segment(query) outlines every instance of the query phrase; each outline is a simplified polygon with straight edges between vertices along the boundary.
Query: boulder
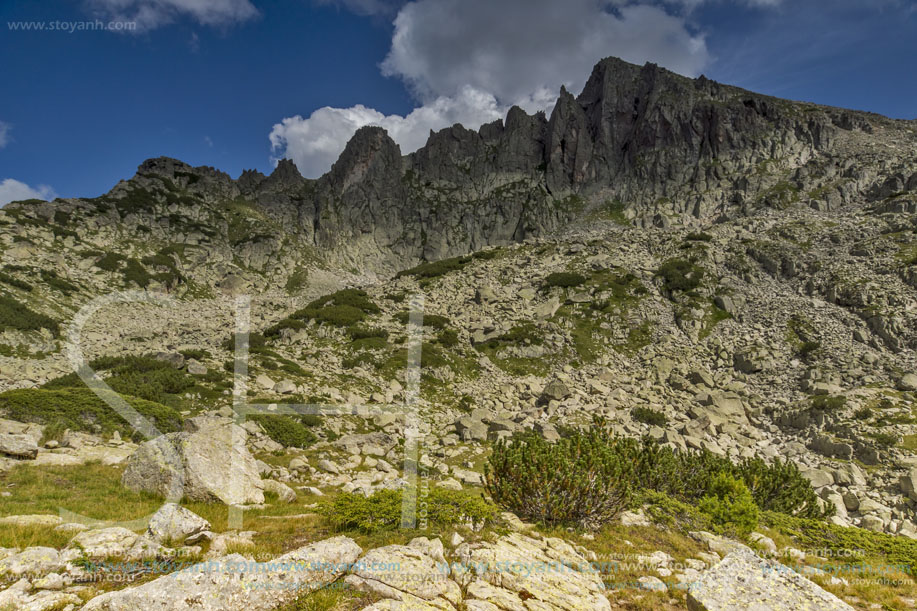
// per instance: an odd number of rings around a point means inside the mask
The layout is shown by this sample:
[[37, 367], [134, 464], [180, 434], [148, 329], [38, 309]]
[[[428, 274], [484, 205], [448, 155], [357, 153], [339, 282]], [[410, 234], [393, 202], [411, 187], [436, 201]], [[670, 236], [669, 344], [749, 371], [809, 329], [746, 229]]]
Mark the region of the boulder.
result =
[[182, 542], [189, 538], [212, 528], [208, 521], [194, 513], [174, 503], [165, 503], [151, 518], [148, 528], [148, 535], [157, 542], [165, 543], [170, 542]]
[[73, 609], [82, 602], [76, 594], [44, 589], [33, 591], [32, 584], [24, 577], [0, 593], [0, 609], [14, 609], [18, 611], [48, 611], [54, 609]]
[[813, 582], [778, 562], [760, 557], [746, 548], [733, 551], [714, 567], [702, 573], [700, 579], [694, 582], [688, 590], [687, 602], [690, 611], [740, 611], [764, 609], [771, 611], [795, 611], [801, 609], [817, 609], [827, 611], [854, 611], [851, 607]]
[[34, 437], [26, 434], [16, 434], [0, 433], [0, 454], [22, 459], [35, 459], [38, 452], [38, 446]]
[[336, 537], [307, 546], [274, 559], [268, 563], [257, 563], [238, 554], [215, 558], [193, 567], [164, 576], [142, 585], [103, 594], [92, 599], [83, 607], [82, 611], [132, 611], [136, 609], [160, 609], [174, 611], [221, 611], [229, 609], [244, 609], [248, 611], [268, 611], [291, 603], [304, 592], [312, 591], [337, 580], [361, 554], [361, 548], [352, 540], [345, 537]]
[[[447, 578], [449, 570], [445, 562], [430, 555], [430, 545], [414, 544], [412, 545], [391, 545], [375, 549], [366, 553], [355, 566], [354, 573], [346, 578], [346, 583], [360, 591], [371, 592], [386, 598], [406, 602], [419, 599], [440, 608], [446, 608], [450, 605], [458, 606], [462, 599], [462, 592], [457, 583]], [[419, 575], [428, 576], [430, 579], [416, 579]], [[398, 566], [398, 570], [390, 570], [394, 566]]]
[[25, 575], [37, 576], [59, 571], [64, 567], [65, 563], [57, 549], [46, 547], [29, 547], [22, 551], [8, 556], [0, 561], [0, 576], [21, 577]]
[[904, 475], [899, 478], [899, 488], [901, 492], [913, 501], [917, 501], [917, 467], [913, 467]]
[[162, 547], [152, 539], [138, 534], [124, 527], [110, 527], [106, 528], [83, 531], [74, 536], [68, 545], [68, 549], [78, 550], [81, 555], [94, 560], [104, 560], [110, 558], [116, 558], [124, 560], [135, 560], [156, 558], [162, 554]]
[[738, 425], [749, 425], [746, 414], [744, 404], [739, 396], [728, 392], [714, 391], [700, 396], [700, 402], [707, 408], [694, 416], [698, 417], [706, 415], [715, 426], [731, 423]]
[[194, 359], [189, 359], [186, 368], [188, 373], [194, 375], [206, 375], [208, 372], [208, 368], [204, 365], [198, 361]]
[[488, 433], [488, 426], [481, 421], [470, 416], [463, 416], [455, 422], [455, 428], [460, 438], [466, 441], [486, 441]]
[[552, 400], [561, 401], [571, 395], [572, 391], [562, 382], [558, 380], [554, 380], [546, 386], [541, 396], [542, 402], [547, 402]]
[[[466, 605], [475, 600], [490, 601], [504, 609], [548, 609], [604, 611], [611, 609], [600, 573], [593, 569], [588, 561], [568, 543], [558, 538], [536, 539], [520, 533], [511, 533], [492, 543], [463, 543], [454, 552], [470, 575], [460, 576], [462, 581], [471, 582], [466, 599]], [[519, 605], [519, 593], [525, 591], [528, 597], [523, 607]], [[565, 570], [534, 570], [537, 566], [548, 567], [562, 566]], [[510, 601], [514, 606], [500, 605], [501, 600]]]
[[245, 445], [245, 430], [235, 425], [216, 424], [204, 427], [193, 433], [169, 433], [144, 443], [131, 456], [122, 477], [122, 484], [133, 491], [145, 491], [161, 495], [173, 501], [183, 497], [200, 502], [221, 502], [231, 505], [264, 503], [263, 487], [256, 462]]
[[296, 501], [297, 497], [295, 491], [284, 483], [272, 479], [263, 480], [264, 487], [264, 491], [275, 494], [282, 503], [292, 503]]
[[909, 373], [902, 376], [902, 377], [898, 382], [897, 386], [899, 390], [912, 392], [917, 391], [917, 374]]

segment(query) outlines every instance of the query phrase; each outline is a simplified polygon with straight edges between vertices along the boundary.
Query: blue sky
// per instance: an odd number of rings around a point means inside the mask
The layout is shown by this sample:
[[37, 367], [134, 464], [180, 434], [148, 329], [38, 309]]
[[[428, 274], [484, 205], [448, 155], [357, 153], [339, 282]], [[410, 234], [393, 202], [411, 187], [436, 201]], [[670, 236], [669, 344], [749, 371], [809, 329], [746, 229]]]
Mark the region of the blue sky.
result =
[[[423, 143], [428, 132], [459, 121], [471, 126], [503, 116], [509, 105], [519, 104], [530, 111], [550, 108], [561, 83], [578, 92], [596, 60], [613, 54], [635, 62], [654, 61], [683, 74], [707, 77], [778, 96], [873, 111], [899, 118], [917, 118], [917, 79], [913, 77], [917, 48], [917, 13], [914, 0], [564, 0], [419, 0], [408, 3], [388, 0], [49, 0], [44, 2], [4, 1], [0, 14], [0, 203], [32, 196], [97, 196], [131, 174], [144, 159], [165, 154], [198, 165], [212, 165], [235, 176], [248, 167], [270, 172], [277, 157], [291, 157], [306, 175], [316, 176], [327, 170], [354, 130], [367, 122], [384, 125], [407, 153]], [[80, 21], [135, 23], [133, 32], [87, 31]]]

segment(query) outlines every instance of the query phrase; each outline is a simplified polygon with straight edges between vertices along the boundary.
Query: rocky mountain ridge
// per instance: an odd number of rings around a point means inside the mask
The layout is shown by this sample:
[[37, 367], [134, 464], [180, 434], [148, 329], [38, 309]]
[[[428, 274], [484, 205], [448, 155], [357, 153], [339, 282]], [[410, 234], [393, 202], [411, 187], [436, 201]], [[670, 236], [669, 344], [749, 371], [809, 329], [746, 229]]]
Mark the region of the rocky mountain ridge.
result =
[[[699, 225], [799, 203], [832, 210], [860, 198], [867, 203], [917, 188], [917, 168], [908, 153], [917, 141], [913, 122], [890, 120], [876, 115], [771, 98], [700, 78], [691, 80], [650, 64], [639, 68], [611, 57], [598, 63], [578, 98], [563, 89], [550, 117], [511, 108], [505, 121], [496, 121], [473, 131], [458, 125], [433, 133], [425, 146], [406, 157], [381, 127], [359, 129], [329, 173], [316, 180], [304, 180], [290, 160], [282, 160], [270, 176], [247, 170], [236, 180], [210, 167], [194, 168], [174, 159], [160, 158], [145, 160], [134, 177], [96, 200], [59, 200], [52, 204], [12, 204], [6, 211], [35, 220], [64, 215], [82, 237], [98, 228], [101, 242], [114, 235], [231, 248], [236, 266], [263, 271], [279, 262], [286, 250], [299, 259], [312, 248], [336, 266], [387, 274], [421, 260], [434, 260], [549, 234], [571, 223], [604, 213], [618, 214], [641, 225]], [[223, 209], [233, 206], [261, 219], [262, 226], [237, 231]], [[224, 278], [234, 270], [219, 269]]]

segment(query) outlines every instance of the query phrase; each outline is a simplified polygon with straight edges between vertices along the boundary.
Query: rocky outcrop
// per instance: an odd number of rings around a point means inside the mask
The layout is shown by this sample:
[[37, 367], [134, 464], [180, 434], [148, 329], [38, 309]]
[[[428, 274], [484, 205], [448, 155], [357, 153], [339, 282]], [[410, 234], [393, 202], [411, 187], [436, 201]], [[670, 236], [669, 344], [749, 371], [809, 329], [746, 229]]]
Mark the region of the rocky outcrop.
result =
[[201, 564], [157, 579], [143, 585], [101, 595], [92, 599], [83, 607], [84, 611], [128, 611], [136, 609], [157, 609], [207, 611], [223, 611], [227, 609], [246, 609], [252, 611], [267, 611], [289, 603], [304, 592], [319, 588], [339, 578], [361, 554], [361, 548], [349, 538], [337, 537], [309, 545], [267, 562], [258, 562], [238, 554], [234, 554], [212, 559]]
[[247, 432], [240, 426], [215, 423], [192, 433], [168, 433], [142, 444], [129, 459], [122, 477], [122, 484], [130, 490], [151, 492], [173, 500], [185, 498], [205, 502], [220, 502], [232, 505], [264, 502], [263, 486], [256, 462], [245, 445]]
[[688, 608], [692, 611], [743, 611], [749, 609], [766, 609], [774, 611], [793, 611], [805, 609], [821, 609], [835, 611], [853, 611], [852, 607], [793, 570], [775, 561], [759, 557], [747, 547], [730, 553], [719, 564], [705, 572], [688, 590]]
[[[372, 550], [361, 558], [354, 573], [345, 579], [346, 583], [358, 590], [372, 593], [383, 598], [363, 611], [393, 611], [397, 609], [417, 611], [449, 611], [457, 607], [480, 611], [524, 609], [555, 609], [565, 611], [610, 610], [611, 606], [605, 595], [601, 576], [590, 567], [590, 562], [565, 541], [555, 538], [540, 539], [516, 533], [505, 536], [492, 543], [463, 543], [455, 549], [455, 561], [446, 561], [442, 543], [437, 539], [416, 538], [408, 546], [394, 545]], [[398, 570], [386, 569], [397, 566]]]

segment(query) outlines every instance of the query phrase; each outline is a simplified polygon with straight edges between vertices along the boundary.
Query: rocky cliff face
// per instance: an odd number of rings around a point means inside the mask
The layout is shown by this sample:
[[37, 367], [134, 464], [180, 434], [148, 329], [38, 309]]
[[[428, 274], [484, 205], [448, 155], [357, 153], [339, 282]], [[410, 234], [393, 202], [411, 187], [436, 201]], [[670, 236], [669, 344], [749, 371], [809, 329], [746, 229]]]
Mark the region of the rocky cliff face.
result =
[[[358, 130], [330, 172], [318, 180], [304, 180], [291, 162], [284, 159], [270, 176], [247, 170], [236, 180], [210, 167], [193, 168], [176, 160], [161, 158], [144, 161], [136, 175], [97, 200], [67, 200], [41, 206], [11, 207], [29, 218], [62, 210], [73, 222], [118, 233], [148, 231], [153, 238], [210, 245], [223, 253], [216, 259], [263, 271], [282, 264], [284, 245], [296, 244], [290, 257], [303, 257], [303, 247], [317, 250], [331, 263], [362, 271], [391, 272], [423, 259], [433, 260], [547, 234], [568, 223], [613, 210], [641, 225], [703, 224], [761, 210], [800, 204], [826, 209], [860, 201], [866, 203], [917, 187], [917, 165], [909, 151], [916, 141], [913, 124], [868, 114], [770, 98], [701, 78], [690, 80], [649, 63], [641, 68], [611, 57], [598, 63], [578, 98], [563, 89], [550, 118], [512, 108], [506, 118], [473, 131], [458, 125], [431, 134], [426, 146], [406, 157], [381, 127]], [[245, 216], [270, 219], [270, 226], [240, 233], [225, 211], [246, 208]]]

